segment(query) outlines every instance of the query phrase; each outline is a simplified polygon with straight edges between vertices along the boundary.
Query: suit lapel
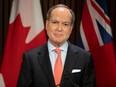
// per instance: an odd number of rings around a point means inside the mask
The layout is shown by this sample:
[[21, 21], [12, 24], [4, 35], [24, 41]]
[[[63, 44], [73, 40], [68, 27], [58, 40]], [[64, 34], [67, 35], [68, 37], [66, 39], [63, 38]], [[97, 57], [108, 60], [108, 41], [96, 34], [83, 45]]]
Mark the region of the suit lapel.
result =
[[66, 59], [64, 67], [63, 76], [62, 75], [61, 87], [64, 87], [68, 81], [70, 77], [71, 73], [76, 61], [77, 61], [77, 58], [78, 50], [76, 49], [69, 43], [69, 46]]
[[49, 55], [48, 52], [47, 45], [43, 46], [44, 47], [40, 50], [42, 51], [39, 51], [38, 56], [39, 61], [42, 68], [50, 84], [50, 87], [55, 87], [55, 84], [53, 75], [51, 66], [50, 61]]
[[[77, 59], [78, 50], [76, 49], [74, 48], [76, 47], [72, 47], [74, 46], [69, 43], [69, 45], [66, 59], [63, 72], [61, 83], [61, 87], [65, 87], [66, 84], [70, 78], [70, 75], [74, 66], [76, 61], [77, 61], [78, 57]], [[38, 55], [38, 59], [41, 66], [44, 72], [46, 77], [47, 77], [49, 84], [50, 82], [50, 87], [55, 87], [55, 84], [53, 75], [51, 66], [50, 62], [50, 58], [49, 57], [47, 45], [44, 46], [39, 50]]]

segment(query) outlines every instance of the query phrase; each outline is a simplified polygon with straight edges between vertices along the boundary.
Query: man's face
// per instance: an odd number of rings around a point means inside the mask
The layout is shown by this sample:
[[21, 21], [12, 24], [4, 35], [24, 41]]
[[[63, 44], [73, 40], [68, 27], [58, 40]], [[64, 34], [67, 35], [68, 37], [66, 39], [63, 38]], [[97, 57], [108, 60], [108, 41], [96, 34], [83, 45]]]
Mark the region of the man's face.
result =
[[46, 21], [46, 28], [49, 39], [52, 44], [56, 46], [60, 46], [64, 44], [65, 40], [66, 42], [69, 37], [72, 31], [72, 27], [71, 22], [72, 16], [69, 10], [68, 9], [59, 7], [60, 8], [57, 8], [52, 11], [50, 19]]

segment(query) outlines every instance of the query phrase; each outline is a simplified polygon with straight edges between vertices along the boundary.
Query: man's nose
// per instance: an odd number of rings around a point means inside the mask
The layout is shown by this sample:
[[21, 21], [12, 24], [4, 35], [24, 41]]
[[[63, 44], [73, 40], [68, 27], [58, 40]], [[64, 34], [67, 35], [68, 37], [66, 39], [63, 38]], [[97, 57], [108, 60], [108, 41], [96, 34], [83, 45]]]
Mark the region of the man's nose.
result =
[[61, 23], [59, 23], [57, 27], [57, 30], [62, 31], [62, 27], [63, 28]]

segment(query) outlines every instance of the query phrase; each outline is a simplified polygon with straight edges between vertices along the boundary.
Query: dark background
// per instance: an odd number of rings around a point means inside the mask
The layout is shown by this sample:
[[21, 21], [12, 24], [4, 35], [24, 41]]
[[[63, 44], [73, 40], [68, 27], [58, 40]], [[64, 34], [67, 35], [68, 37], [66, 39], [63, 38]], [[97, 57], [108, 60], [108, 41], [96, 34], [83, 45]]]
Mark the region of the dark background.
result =
[[[79, 27], [82, 15], [82, 12], [84, 0], [40, 0], [41, 2], [42, 9], [44, 20], [44, 24], [45, 22], [45, 20], [46, 14], [49, 8], [56, 4], [61, 3], [68, 5], [74, 12], [76, 16], [75, 26], [74, 27], [73, 31], [69, 40], [73, 43], [76, 44], [76, 43], [78, 40], [77, 41], [77, 36], [79, 33]], [[4, 50], [5, 43], [7, 34], [8, 25], [10, 14], [11, 7], [12, 3], [12, 0], [0, 0], [0, 65], [2, 61], [2, 58]], [[108, 7], [109, 15], [111, 20], [111, 24], [113, 36], [113, 40], [114, 44], [116, 44], [116, 0], [106, 0]], [[115, 50], [116, 50], [116, 46], [115, 45]]]

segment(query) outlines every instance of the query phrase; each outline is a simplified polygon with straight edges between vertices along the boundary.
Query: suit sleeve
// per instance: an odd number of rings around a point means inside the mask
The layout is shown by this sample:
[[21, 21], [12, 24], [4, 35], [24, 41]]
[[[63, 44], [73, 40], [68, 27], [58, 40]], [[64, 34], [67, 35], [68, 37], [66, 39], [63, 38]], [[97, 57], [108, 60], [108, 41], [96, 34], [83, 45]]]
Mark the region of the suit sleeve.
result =
[[90, 59], [89, 57], [88, 61], [85, 66], [85, 69], [83, 77], [83, 82], [82, 87], [96, 87], [96, 85], [95, 75], [94, 68], [93, 59], [90, 55]]
[[22, 63], [20, 72], [17, 84], [17, 87], [33, 87], [31, 86], [32, 84], [31, 85], [32, 81], [32, 74], [30, 65], [28, 60], [25, 54], [23, 56], [23, 62]]

